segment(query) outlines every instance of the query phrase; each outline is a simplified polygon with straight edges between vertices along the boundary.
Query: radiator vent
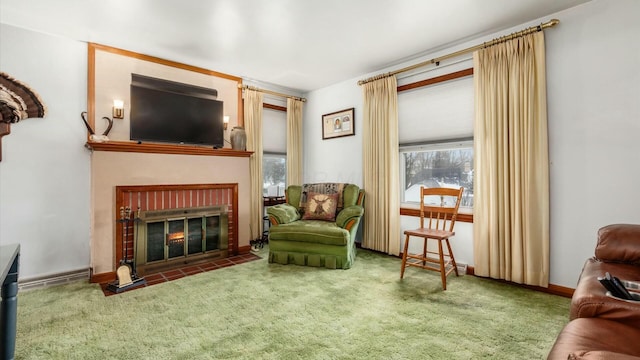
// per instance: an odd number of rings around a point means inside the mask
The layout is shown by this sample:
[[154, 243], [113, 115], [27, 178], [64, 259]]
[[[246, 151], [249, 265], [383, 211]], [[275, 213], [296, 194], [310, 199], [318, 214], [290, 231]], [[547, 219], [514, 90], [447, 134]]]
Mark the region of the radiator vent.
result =
[[456, 262], [457, 267], [459, 275], [466, 275], [467, 271], [467, 264], [462, 263], [458, 262]]
[[88, 267], [87, 269], [81, 269], [73, 271], [32, 278], [18, 281], [18, 287], [19, 291], [26, 291], [39, 288], [43, 288], [83, 280], [89, 281], [90, 277], [90, 271]]

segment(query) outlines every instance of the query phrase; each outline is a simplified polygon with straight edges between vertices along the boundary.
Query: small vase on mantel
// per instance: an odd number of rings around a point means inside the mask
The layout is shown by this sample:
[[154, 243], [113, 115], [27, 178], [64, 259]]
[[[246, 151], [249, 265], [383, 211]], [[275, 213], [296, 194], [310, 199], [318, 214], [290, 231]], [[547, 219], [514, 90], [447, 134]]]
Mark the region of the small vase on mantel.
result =
[[243, 127], [237, 126], [235, 126], [232, 130], [231, 129], [230, 138], [232, 149], [237, 150], [245, 151], [246, 149], [246, 133]]

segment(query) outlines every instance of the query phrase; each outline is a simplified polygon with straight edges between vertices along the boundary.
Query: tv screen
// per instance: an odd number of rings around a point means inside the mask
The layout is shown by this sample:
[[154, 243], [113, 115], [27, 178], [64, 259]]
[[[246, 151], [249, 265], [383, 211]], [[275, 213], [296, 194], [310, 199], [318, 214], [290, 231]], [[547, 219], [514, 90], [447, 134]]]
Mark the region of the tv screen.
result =
[[216, 100], [217, 90], [132, 74], [131, 93], [130, 139], [140, 141], [163, 142], [185, 144], [206, 145], [220, 148], [224, 147], [223, 122], [223, 102]]

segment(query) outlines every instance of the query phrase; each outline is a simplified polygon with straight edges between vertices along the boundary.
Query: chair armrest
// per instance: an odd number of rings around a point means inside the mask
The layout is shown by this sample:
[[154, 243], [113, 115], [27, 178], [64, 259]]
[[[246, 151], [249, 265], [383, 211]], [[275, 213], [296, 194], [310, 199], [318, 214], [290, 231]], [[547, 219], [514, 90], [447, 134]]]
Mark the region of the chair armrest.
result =
[[616, 224], [603, 227], [598, 232], [598, 240], [595, 251], [595, 256], [600, 260], [607, 262], [613, 262], [633, 264], [640, 264], [640, 225], [622, 224]]
[[336, 220], [336, 225], [342, 228], [346, 228], [346, 227], [350, 222], [350, 220], [354, 219], [358, 219], [362, 216], [364, 212], [364, 207], [357, 205], [352, 205], [345, 208], [337, 215]]
[[270, 222], [274, 225], [284, 224], [293, 222], [300, 219], [300, 215], [298, 211], [295, 207], [288, 204], [281, 204], [273, 206], [267, 208], [267, 213], [269, 217]]

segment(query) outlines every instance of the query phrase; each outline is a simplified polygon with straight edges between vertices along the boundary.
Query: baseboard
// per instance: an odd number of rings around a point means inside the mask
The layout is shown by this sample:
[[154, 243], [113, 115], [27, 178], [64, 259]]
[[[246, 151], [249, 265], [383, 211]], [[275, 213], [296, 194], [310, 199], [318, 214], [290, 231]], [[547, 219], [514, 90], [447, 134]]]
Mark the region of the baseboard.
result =
[[570, 298], [572, 297], [575, 290], [575, 289], [567, 287], [556, 285], [550, 284], [547, 289], [549, 294], [550, 293], [556, 295], [565, 297]]
[[90, 268], [85, 269], [81, 269], [49, 275], [30, 278], [22, 279], [18, 280], [18, 285], [19, 291], [25, 291], [33, 289], [49, 287], [50, 286], [73, 282], [83, 280], [90, 280]]
[[475, 274], [474, 267], [469, 265], [467, 265], [467, 269], [466, 274], [469, 275], [475, 276]]
[[483, 278], [491, 280], [505, 283], [510, 285], [517, 286], [545, 293], [564, 297], [571, 298], [575, 289], [564, 287], [559, 285], [549, 284], [548, 287], [544, 287], [522, 284], [517, 283], [500, 279], [496, 279], [484, 277]]
[[99, 284], [111, 282], [117, 279], [115, 270], [111, 272], [102, 273], [96, 274], [92, 274], [90, 280], [91, 283], [101, 283]]
[[[573, 296], [575, 289], [553, 284], [549, 284], [549, 286], [545, 288], [546, 287], [533, 286], [520, 284], [504, 280], [482, 277], [484, 278], [492, 280], [506, 283], [511, 285], [523, 287], [533, 290], [554, 295], [570, 298]], [[464, 264], [459, 264], [464, 266], [458, 266], [459, 271], [462, 271], [466, 265], [466, 273], [461, 272], [461, 273], [466, 275], [475, 276], [475, 270], [473, 266], [468, 265]], [[402, 259], [402, 253], [400, 253], [399, 258]]]
[[547, 288], [543, 287], [520, 284], [506, 281], [504, 282], [517, 286], [519, 286], [537, 291], [554, 295], [570, 298], [573, 296], [574, 289], [561, 286], [552, 284], [549, 284]]

